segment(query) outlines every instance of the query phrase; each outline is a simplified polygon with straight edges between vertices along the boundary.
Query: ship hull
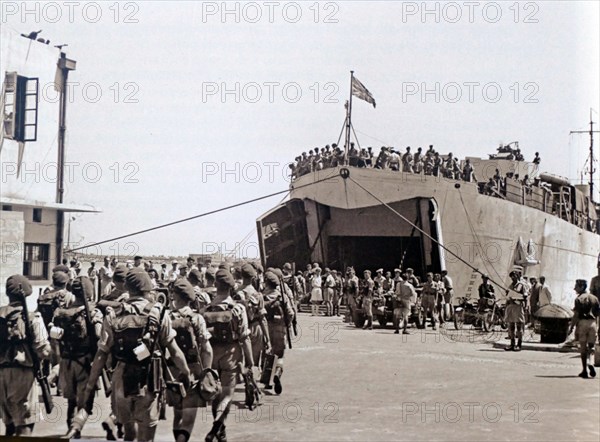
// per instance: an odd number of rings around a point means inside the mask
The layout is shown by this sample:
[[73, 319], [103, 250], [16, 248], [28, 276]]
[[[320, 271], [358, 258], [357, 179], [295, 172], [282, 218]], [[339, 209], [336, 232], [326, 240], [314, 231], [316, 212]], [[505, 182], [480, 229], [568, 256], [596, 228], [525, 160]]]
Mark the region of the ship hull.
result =
[[[264, 229], [273, 213], [267, 214], [257, 221], [265, 265], [281, 265], [280, 260], [293, 260], [302, 267], [309, 262], [319, 262], [341, 270], [351, 264], [360, 272], [364, 269], [412, 267], [422, 279], [428, 271], [436, 272], [446, 269], [453, 280], [456, 296], [477, 297], [477, 288], [481, 281], [479, 271], [487, 274], [499, 287], [508, 287], [510, 280], [508, 275], [514, 265], [529, 254], [524, 273], [526, 277], [545, 276], [555, 302], [572, 307], [575, 294], [573, 290], [575, 279], [590, 279], [595, 274], [600, 247], [600, 236], [568, 222], [546, 211], [479, 193], [477, 184], [429, 176], [383, 170], [349, 168], [350, 178], [344, 179], [339, 176], [339, 167], [308, 174], [294, 181], [289, 204], [295, 204], [294, 213], [289, 212], [294, 228], [288, 243], [293, 244], [292, 253], [281, 253], [274, 241], [264, 241]], [[276, 234], [285, 236], [284, 230], [276, 230]]]

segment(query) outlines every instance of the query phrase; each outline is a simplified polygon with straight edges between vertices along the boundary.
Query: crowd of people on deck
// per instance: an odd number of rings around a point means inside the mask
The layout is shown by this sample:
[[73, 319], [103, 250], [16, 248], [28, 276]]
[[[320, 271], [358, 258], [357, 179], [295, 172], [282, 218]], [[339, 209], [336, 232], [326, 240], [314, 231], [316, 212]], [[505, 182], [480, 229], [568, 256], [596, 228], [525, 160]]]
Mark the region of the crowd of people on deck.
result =
[[[462, 161], [455, 157], [452, 152], [443, 155], [436, 151], [431, 144], [425, 152], [421, 146], [414, 152], [409, 145], [403, 153], [392, 147], [382, 146], [378, 154], [374, 152], [372, 147], [362, 148], [357, 148], [353, 142], [349, 145], [348, 156], [336, 143], [321, 148], [317, 147], [299, 155], [290, 166], [293, 180], [294, 179], [312, 172], [344, 165], [353, 167], [366, 168], [385, 169], [409, 173], [429, 175], [471, 182], [478, 182], [473, 166], [468, 158]], [[524, 161], [524, 157], [519, 148], [513, 149], [508, 146], [501, 146], [498, 150], [499, 158], [510, 160]], [[533, 163], [539, 166], [540, 160], [539, 153], [536, 151]]]

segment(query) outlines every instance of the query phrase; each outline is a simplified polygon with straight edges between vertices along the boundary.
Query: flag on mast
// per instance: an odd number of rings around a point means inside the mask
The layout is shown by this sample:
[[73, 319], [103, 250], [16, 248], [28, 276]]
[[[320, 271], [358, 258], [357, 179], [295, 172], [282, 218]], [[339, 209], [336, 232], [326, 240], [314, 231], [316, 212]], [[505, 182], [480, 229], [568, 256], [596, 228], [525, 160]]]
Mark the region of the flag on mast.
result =
[[368, 102], [372, 104], [375, 109], [376, 103], [372, 95], [369, 91], [357, 78], [353, 76], [352, 79], [352, 95], [358, 98]]

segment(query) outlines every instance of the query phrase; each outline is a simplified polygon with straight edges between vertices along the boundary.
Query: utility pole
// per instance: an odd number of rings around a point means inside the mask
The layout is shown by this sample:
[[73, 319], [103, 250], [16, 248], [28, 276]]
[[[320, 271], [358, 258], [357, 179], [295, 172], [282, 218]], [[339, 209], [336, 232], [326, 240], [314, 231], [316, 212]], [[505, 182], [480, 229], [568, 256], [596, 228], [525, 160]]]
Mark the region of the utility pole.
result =
[[[66, 122], [67, 96], [67, 84], [69, 71], [74, 71], [76, 68], [76, 61], [67, 58], [65, 53], [61, 52], [57, 65], [61, 72], [59, 111], [58, 134], [58, 148], [57, 171], [56, 203], [62, 204], [64, 193], [64, 176], [65, 154]], [[64, 213], [61, 209], [57, 211], [56, 242], [56, 265], [61, 264], [63, 252], [64, 234]]]
[[590, 109], [590, 127], [589, 131], [571, 131], [570, 134], [580, 134], [585, 133], [589, 134], [590, 138], [589, 155], [589, 179], [590, 193], [589, 197], [591, 203], [594, 203], [594, 175], [596, 171], [594, 167], [594, 158], [593, 135], [595, 133], [599, 133], [600, 131], [594, 131], [593, 128], [594, 123], [592, 117], [592, 109]]

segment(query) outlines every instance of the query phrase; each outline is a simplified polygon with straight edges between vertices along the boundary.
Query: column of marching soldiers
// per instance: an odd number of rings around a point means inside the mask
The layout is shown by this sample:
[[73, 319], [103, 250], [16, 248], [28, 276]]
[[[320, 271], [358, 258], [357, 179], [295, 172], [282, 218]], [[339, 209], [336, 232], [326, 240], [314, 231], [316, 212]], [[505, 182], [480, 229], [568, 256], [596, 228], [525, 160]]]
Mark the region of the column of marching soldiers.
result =
[[199, 407], [210, 405], [214, 421], [205, 441], [226, 441], [226, 422], [236, 385], [244, 380], [246, 406], [251, 409], [260, 404], [262, 393], [254, 377], [252, 367], [260, 366], [260, 383], [277, 394], [282, 393], [283, 356], [287, 344], [291, 348], [290, 332], [296, 328], [296, 310], [289, 278], [280, 269], [270, 268], [263, 274], [261, 265], [246, 263], [236, 270], [237, 282], [225, 263], [217, 269], [210, 267], [203, 272], [194, 267], [173, 274], [167, 288], [161, 290], [144, 268], [118, 264], [112, 270], [112, 283], [100, 293], [98, 302], [93, 303], [95, 286], [88, 276], [74, 276], [65, 265], [56, 266], [52, 273], [52, 285], [39, 296], [37, 312], [28, 312], [26, 298], [33, 292], [30, 282], [23, 275], [13, 275], [6, 280], [6, 288], [9, 304], [0, 308], [0, 415], [6, 427], [6, 435], [27, 436], [33, 433], [35, 419], [35, 380], [40, 386], [47, 414], [53, 409], [50, 387], [56, 385], [57, 393], [67, 399], [67, 438], [80, 438], [86, 419], [93, 413], [94, 398], [101, 385], [111, 404], [110, 415], [101, 423], [109, 439], [153, 441], [159, 419], [164, 419], [166, 406], [173, 407], [173, 435], [177, 442], [190, 440]]

